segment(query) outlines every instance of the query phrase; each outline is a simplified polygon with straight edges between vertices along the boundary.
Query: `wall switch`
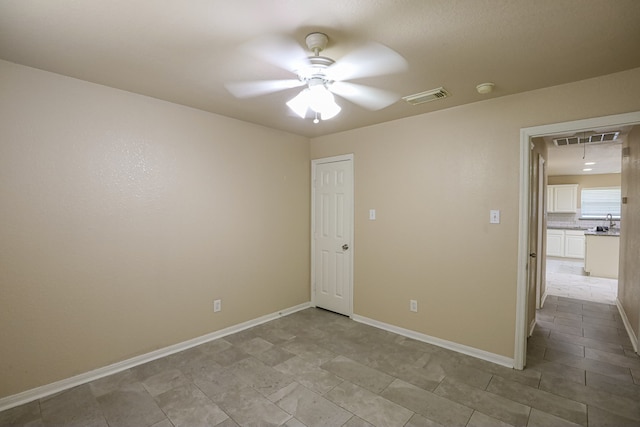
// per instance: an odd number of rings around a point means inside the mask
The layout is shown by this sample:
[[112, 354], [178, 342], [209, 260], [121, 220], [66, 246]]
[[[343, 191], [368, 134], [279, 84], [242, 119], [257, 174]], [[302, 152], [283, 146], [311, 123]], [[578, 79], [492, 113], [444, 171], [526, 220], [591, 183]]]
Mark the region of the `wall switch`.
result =
[[218, 300], [214, 300], [214, 312], [218, 312], [221, 311], [221, 301], [219, 298]]
[[419, 311], [418, 310], [418, 304], [417, 300], [410, 300], [410, 311], [415, 312]]
[[495, 224], [499, 224], [500, 222], [500, 211], [498, 210], [491, 210], [490, 213], [490, 223]]
[[374, 209], [370, 209], [369, 212], [369, 220], [375, 220], [376, 218], [376, 210]]

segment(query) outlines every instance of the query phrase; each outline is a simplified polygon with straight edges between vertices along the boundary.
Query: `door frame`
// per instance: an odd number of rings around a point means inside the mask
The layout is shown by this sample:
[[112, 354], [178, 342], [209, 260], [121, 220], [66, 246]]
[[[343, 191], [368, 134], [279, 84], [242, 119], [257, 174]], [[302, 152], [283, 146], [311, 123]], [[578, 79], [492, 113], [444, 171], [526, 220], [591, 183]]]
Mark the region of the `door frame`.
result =
[[311, 306], [316, 307], [315, 285], [314, 281], [315, 273], [315, 238], [314, 234], [315, 226], [315, 192], [315, 178], [317, 165], [322, 164], [349, 161], [351, 170], [351, 181], [350, 185], [351, 201], [350, 200], [351, 216], [348, 220], [350, 227], [350, 248], [346, 253], [351, 266], [348, 281], [348, 294], [349, 302], [348, 307], [349, 317], [353, 317], [353, 288], [354, 268], [355, 234], [354, 230], [355, 206], [355, 194], [354, 153], [316, 159], [311, 160], [311, 227], [310, 231], [311, 251], [310, 287], [311, 301]]
[[617, 126], [631, 126], [640, 124], [640, 111], [628, 113], [557, 123], [525, 128], [520, 129], [519, 213], [518, 255], [517, 276], [516, 309], [515, 342], [514, 353], [514, 369], [523, 369], [526, 363], [526, 348], [528, 331], [527, 318], [527, 264], [529, 256], [529, 199], [530, 195], [529, 178], [530, 140], [534, 137], [551, 135], [561, 133], [586, 131], [595, 128]]
[[[538, 214], [537, 229], [538, 235], [536, 253], [537, 253], [536, 272], [536, 309], [540, 309], [542, 305], [541, 285], [543, 280], [542, 273], [544, 264], [546, 267], [546, 254], [542, 251], [544, 250], [543, 241], [546, 240], [546, 233], [544, 227], [546, 212], [546, 202], [545, 204], [547, 188], [545, 184], [546, 168], [546, 159], [538, 152]], [[546, 268], [544, 270], [546, 273]]]

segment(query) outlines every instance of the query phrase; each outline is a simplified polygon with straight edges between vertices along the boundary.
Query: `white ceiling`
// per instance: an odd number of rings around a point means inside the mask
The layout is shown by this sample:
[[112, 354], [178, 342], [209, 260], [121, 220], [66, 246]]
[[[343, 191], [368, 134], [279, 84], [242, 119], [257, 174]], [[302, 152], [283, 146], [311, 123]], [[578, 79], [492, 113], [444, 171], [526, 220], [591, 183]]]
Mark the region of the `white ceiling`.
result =
[[[640, 1], [636, 0], [221, 0], [90, 0], [0, 0], [0, 58], [29, 66], [181, 104], [310, 137], [337, 132], [468, 103], [640, 67]], [[362, 79], [356, 82], [406, 95], [444, 86], [452, 97], [414, 107], [401, 101], [379, 111], [369, 111], [338, 98], [343, 110], [336, 118], [317, 124], [293, 115], [284, 104], [301, 89], [293, 89], [249, 99], [236, 99], [225, 90], [225, 81], [294, 78], [292, 73], [242, 53], [239, 46], [265, 35], [286, 35], [304, 45], [305, 35], [316, 30], [327, 33], [331, 41], [323, 54], [337, 60], [366, 41], [376, 41], [396, 50], [409, 62], [409, 71], [399, 74]], [[495, 82], [495, 92], [480, 96], [474, 88], [482, 82]]]
[[[548, 153], [547, 172], [549, 176], [566, 175], [586, 175], [616, 173], [621, 173], [621, 152], [622, 144], [620, 141], [616, 143], [603, 143], [587, 144], [557, 147], [552, 144], [549, 146]], [[585, 165], [586, 162], [594, 162], [594, 165]], [[582, 171], [586, 168], [593, 169], [590, 171]]]
[[[594, 129], [587, 131], [546, 136], [543, 138], [548, 147], [547, 172], [549, 176], [568, 175], [588, 175], [620, 173], [622, 164], [622, 144], [633, 126], [624, 126], [615, 128]], [[583, 137], [590, 133], [597, 134], [609, 132], [619, 132], [617, 139], [611, 142], [599, 142], [575, 145], [557, 146], [553, 143], [554, 138], [575, 137]], [[585, 163], [596, 163], [591, 165], [585, 165]], [[585, 168], [592, 169], [584, 172]]]

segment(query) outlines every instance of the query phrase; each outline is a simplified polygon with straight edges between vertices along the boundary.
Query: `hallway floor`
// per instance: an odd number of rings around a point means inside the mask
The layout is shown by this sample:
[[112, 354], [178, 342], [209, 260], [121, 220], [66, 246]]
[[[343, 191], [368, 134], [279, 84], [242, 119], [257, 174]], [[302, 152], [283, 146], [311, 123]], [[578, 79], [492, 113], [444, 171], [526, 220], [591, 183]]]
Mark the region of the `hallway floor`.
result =
[[614, 306], [550, 295], [538, 316], [539, 323], [529, 341], [528, 366], [524, 371], [517, 371], [371, 327], [324, 310], [311, 308], [270, 322], [1, 413], [0, 425], [59, 426], [258, 426], [282, 425], [291, 426], [571, 426], [640, 425], [640, 359], [634, 354]]
[[593, 277], [585, 275], [583, 270], [584, 264], [584, 260], [565, 258], [558, 258], [548, 257], [546, 260], [546, 291], [548, 295], [561, 296], [575, 298], [583, 300], [615, 304], [618, 283], [617, 279], [612, 279]]

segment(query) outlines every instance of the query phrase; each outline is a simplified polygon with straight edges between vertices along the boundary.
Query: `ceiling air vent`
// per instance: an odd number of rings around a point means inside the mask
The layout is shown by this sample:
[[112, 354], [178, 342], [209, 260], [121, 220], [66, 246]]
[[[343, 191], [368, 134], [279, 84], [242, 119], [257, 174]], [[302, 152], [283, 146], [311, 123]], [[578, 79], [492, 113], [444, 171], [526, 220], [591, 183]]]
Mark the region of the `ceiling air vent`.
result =
[[564, 146], [576, 145], [590, 143], [609, 142], [617, 140], [620, 133], [618, 130], [614, 132], [598, 133], [589, 134], [588, 132], [582, 135], [577, 134], [573, 136], [553, 139], [554, 145], [559, 147]]
[[436, 89], [435, 89], [411, 95], [405, 96], [402, 99], [408, 103], [414, 105], [422, 104], [423, 103], [445, 98], [451, 95], [443, 88], [441, 87]]

